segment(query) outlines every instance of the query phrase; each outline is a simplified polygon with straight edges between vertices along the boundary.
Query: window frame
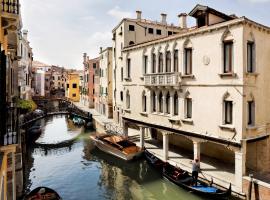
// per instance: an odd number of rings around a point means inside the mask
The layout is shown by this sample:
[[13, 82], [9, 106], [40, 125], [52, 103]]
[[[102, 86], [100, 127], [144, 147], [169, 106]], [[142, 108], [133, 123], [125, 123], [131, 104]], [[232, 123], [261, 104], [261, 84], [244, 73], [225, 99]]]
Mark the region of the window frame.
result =
[[256, 62], [255, 47], [255, 42], [253, 41], [248, 41], [247, 44], [247, 73], [254, 73], [256, 70]]
[[[229, 73], [233, 73], [233, 50], [234, 44], [232, 40], [227, 40], [229, 41], [223, 41], [223, 72], [224, 74]], [[229, 55], [227, 55], [227, 45], [229, 48]], [[227, 56], [229, 56], [228, 59], [227, 61]], [[228, 65], [227, 67], [227, 62], [229, 62]]]
[[148, 28], [148, 34], [154, 34], [154, 28]]
[[135, 31], [135, 25], [129, 24], [128, 29], [130, 31]]
[[224, 124], [227, 125], [232, 125], [233, 123], [233, 101], [229, 100], [224, 100]]
[[193, 111], [192, 98], [188, 97], [186, 97], [185, 100], [185, 119], [192, 119], [192, 111], [193, 113], [192, 109]]
[[[193, 71], [192, 73], [193, 70], [192, 69], [193, 62], [192, 61], [193, 57], [192, 52], [193, 54], [193, 49], [190, 47], [185, 47], [184, 50], [184, 75], [192, 75]], [[188, 61], [189, 59], [189, 63]]]

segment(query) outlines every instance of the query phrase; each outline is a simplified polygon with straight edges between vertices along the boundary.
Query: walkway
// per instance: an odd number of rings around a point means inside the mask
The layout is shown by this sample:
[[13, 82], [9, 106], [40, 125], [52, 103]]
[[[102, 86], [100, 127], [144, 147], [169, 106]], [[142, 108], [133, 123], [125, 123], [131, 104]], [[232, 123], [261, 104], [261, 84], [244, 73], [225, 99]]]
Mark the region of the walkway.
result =
[[[226, 164], [209, 157], [203, 156], [202, 155], [200, 165], [204, 175], [200, 174], [201, 179], [205, 177], [209, 180], [213, 179], [214, 183], [216, 183], [228, 189], [230, 183], [232, 183], [232, 190], [237, 191], [235, 184], [234, 165]], [[193, 159], [193, 153], [173, 146], [169, 146], [169, 159], [166, 161], [175, 166], [178, 166], [183, 169], [187, 171], [191, 172], [192, 165], [191, 163]], [[163, 160], [163, 148], [162, 143], [152, 139], [146, 135], [145, 140], [145, 147], [153, 154]], [[140, 137], [136, 131], [132, 131], [132, 129], [129, 129], [129, 136], [132, 141], [139, 145], [140, 141]]]

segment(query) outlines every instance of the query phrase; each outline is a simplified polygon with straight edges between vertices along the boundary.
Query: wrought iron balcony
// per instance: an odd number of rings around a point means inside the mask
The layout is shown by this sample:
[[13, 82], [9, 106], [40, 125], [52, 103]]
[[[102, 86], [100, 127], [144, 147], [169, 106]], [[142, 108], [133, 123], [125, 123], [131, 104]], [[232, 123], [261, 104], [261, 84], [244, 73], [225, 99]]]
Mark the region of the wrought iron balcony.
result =
[[147, 86], [165, 86], [163, 87], [169, 86], [173, 86], [171, 87], [178, 86], [181, 82], [181, 77], [179, 72], [171, 72], [167, 73], [163, 73], [149, 74], [145, 74], [144, 77], [144, 85]]

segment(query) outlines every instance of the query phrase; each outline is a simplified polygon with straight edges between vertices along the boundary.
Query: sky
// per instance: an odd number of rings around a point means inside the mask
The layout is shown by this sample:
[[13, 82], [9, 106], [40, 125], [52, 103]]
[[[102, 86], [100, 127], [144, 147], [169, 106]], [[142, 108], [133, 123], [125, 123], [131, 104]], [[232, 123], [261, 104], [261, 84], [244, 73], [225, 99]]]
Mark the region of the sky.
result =
[[[240, 17], [245, 16], [257, 22], [261, 23], [270, 27], [270, 0], [196, 0], [198, 1], [190, 0], [21, 0], [23, 29], [29, 30], [28, 36], [34, 55], [34, 59], [44, 63], [62, 66], [70, 68], [82, 69], [83, 52], [86, 52], [90, 58], [98, 57], [99, 47], [107, 47], [112, 45], [112, 30], [123, 18], [136, 16], [135, 11], [142, 10], [142, 18], [160, 21], [160, 13], [167, 13], [167, 22], [177, 24], [178, 20], [177, 15], [180, 13], [189, 13], [196, 4], [206, 5], [227, 14], [235, 14]], [[192, 25], [195, 21], [190, 17], [187, 24]]]

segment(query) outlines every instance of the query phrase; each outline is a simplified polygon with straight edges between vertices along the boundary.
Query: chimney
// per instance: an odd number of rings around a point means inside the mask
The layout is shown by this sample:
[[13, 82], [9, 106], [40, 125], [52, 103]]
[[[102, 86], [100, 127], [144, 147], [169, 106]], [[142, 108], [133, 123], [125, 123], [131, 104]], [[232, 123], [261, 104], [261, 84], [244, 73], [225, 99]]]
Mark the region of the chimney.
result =
[[27, 30], [23, 30], [23, 36], [27, 41], [28, 31]]
[[103, 49], [102, 48], [101, 46], [100, 48], [100, 53], [101, 53]]
[[186, 13], [182, 13], [178, 15], [179, 19], [179, 27], [185, 29], [187, 28], [187, 19], [186, 21], [187, 17], [187, 14]]
[[86, 61], [87, 53], [83, 53], [83, 59], [85, 63]]
[[161, 13], [161, 23], [163, 24], [167, 24], [166, 20], [167, 14], [163, 13]]
[[136, 11], [138, 21], [139, 20], [141, 20], [142, 12], [138, 10], [139, 11]]

